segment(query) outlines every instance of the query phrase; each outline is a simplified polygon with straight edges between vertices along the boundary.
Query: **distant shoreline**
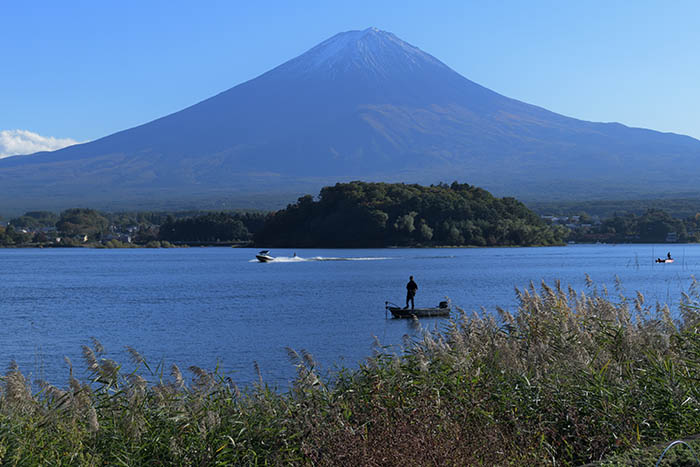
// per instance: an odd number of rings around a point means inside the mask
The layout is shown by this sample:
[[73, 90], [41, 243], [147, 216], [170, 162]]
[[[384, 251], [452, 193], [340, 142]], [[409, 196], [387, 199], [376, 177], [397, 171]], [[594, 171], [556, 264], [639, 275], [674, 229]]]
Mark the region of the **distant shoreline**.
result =
[[[279, 246], [274, 249], [294, 249], [299, 250], [322, 249], [361, 250], [372, 249], [456, 249], [511, 248], [536, 248], [559, 247], [577, 245], [606, 245], [610, 246], [621, 245], [641, 245], [646, 244], [665, 245], [669, 248], [684, 245], [698, 245], [697, 242], [666, 243], [662, 242], [618, 242], [612, 243], [588, 242], [564, 243], [557, 244], [535, 245], [445, 245], [379, 246], [359, 246], [355, 247], [337, 246]], [[41, 244], [0, 245], [0, 249], [142, 249], [146, 248], [155, 249], [186, 248], [248, 248], [253, 249], [264, 248], [251, 243], [229, 242], [161, 242], [160, 247], [147, 244], [127, 244], [119, 246], [110, 246], [103, 244], [90, 243], [79, 245], [63, 245], [50, 243]]]

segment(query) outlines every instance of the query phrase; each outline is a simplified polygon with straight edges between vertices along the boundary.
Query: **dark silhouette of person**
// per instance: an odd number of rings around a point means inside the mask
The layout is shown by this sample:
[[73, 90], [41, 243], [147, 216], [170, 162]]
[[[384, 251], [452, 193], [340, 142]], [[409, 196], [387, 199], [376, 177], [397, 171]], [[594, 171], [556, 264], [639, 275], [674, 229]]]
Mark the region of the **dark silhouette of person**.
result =
[[669, 251], [667, 254], [667, 259], [672, 259], [671, 254]]
[[407, 292], [405, 309], [407, 309], [410, 301], [411, 309], [414, 309], [414, 298], [418, 287], [416, 283], [411, 275], [409, 281], [406, 286]]

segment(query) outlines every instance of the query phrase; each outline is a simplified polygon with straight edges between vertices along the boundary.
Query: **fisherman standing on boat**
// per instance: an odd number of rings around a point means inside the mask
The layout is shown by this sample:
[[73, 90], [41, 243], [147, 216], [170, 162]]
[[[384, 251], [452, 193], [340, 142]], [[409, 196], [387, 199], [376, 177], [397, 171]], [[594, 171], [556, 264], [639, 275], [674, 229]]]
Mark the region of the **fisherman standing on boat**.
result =
[[406, 301], [406, 305], [404, 309], [408, 309], [409, 300], [411, 304], [411, 309], [414, 309], [414, 298], [418, 287], [416, 283], [411, 275], [409, 281], [406, 286], [407, 292]]
[[667, 259], [672, 259], [671, 253], [669, 251], [667, 254]]

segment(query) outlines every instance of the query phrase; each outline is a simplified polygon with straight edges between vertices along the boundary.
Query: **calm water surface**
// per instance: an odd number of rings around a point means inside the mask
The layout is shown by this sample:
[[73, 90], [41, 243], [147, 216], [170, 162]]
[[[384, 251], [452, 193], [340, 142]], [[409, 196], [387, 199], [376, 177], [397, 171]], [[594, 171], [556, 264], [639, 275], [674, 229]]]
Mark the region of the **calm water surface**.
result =
[[[136, 348], [152, 363], [176, 363], [184, 368], [194, 364], [211, 370], [217, 365], [241, 385], [256, 379], [253, 362], [257, 362], [267, 383], [284, 388], [295, 373], [284, 347], [308, 350], [320, 363], [324, 372], [332, 371], [335, 366], [353, 366], [371, 354], [375, 335], [382, 344], [400, 346], [405, 336], [415, 336], [418, 331], [408, 320], [385, 320], [384, 301], [403, 302], [408, 275], [414, 275], [419, 287], [416, 306], [434, 306], [447, 295], [455, 305], [468, 311], [501, 307], [515, 312], [514, 288], [556, 279], [584, 292], [587, 273], [601, 290], [604, 285], [614, 294], [616, 276], [622, 279], [623, 293], [630, 297], [639, 289], [648, 300], [676, 304], [700, 267], [700, 245], [577, 245], [548, 248], [299, 250], [294, 260], [292, 250], [271, 251], [274, 256], [288, 257], [284, 261], [265, 264], [252, 261], [256, 250], [219, 248], [104, 250], [82, 249], [0, 249], [0, 365], [15, 359], [24, 373], [63, 386], [69, 373], [62, 357], [69, 356], [76, 368], [85, 368], [80, 356], [81, 345], [90, 343], [91, 336], [101, 341], [108, 357], [126, 363], [125, 345]], [[665, 255], [670, 248], [677, 261], [673, 264], [655, 264], [652, 258]], [[424, 320], [425, 326], [439, 326], [443, 319]]]

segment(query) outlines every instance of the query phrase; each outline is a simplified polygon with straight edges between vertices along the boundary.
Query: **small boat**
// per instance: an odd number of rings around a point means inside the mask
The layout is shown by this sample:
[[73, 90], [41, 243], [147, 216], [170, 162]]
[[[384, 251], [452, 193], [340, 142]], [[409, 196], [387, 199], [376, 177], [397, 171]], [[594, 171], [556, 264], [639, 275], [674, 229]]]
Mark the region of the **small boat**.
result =
[[274, 260], [274, 257], [273, 257], [269, 254], [269, 250], [261, 250], [256, 256], [259, 262], [270, 262]]
[[658, 263], [673, 263], [674, 261], [674, 259], [669, 258], [665, 259], [657, 258], [656, 261]]
[[449, 316], [451, 312], [449, 301], [443, 301], [439, 303], [438, 307], [428, 308], [402, 308], [390, 302], [385, 302], [385, 309], [391, 313], [393, 318], [408, 318], [439, 317]]

